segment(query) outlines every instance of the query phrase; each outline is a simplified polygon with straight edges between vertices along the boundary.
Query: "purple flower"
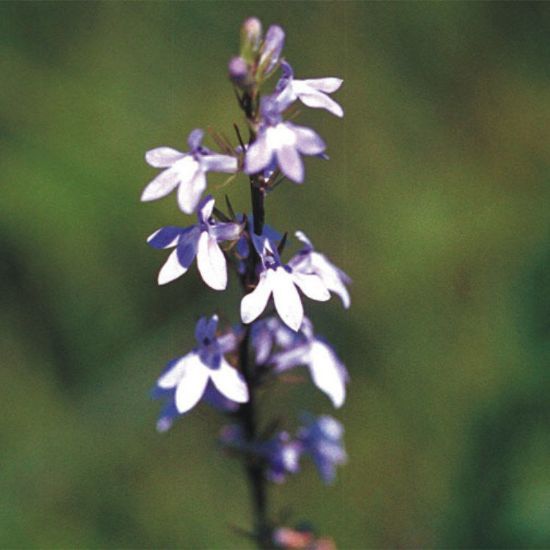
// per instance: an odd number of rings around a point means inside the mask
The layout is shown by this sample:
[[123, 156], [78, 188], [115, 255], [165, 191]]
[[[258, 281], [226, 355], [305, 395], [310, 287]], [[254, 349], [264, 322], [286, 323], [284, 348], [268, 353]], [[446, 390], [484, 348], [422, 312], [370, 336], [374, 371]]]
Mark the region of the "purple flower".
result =
[[303, 232], [297, 231], [295, 234], [298, 239], [304, 243], [304, 248], [289, 261], [288, 265], [296, 272], [307, 274], [314, 274], [320, 277], [327, 288], [331, 291], [339, 295], [343, 304], [346, 309], [350, 307], [350, 299], [348, 291], [345, 285], [352, 283], [348, 275], [329, 261], [323, 254], [316, 252], [311, 242]]
[[250, 145], [246, 152], [244, 171], [248, 174], [254, 174], [262, 171], [276, 161], [283, 174], [297, 183], [301, 183], [304, 178], [304, 169], [300, 154], [309, 155], [317, 155], [325, 151], [325, 145], [322, 139], [311, 129], [282, 121], [282, 106], [277, 102], [275, 96], [261, 98], [261, 105], [262, 122], [255, 142]]
[[196, 256], [198, 269], [205, 283], [215, 290], [224, 290], [227, 285], [227, 267], [225, 257], [217, 242], [238, 239], [241, 232], [241, 225], [232, 222], [226, 223], [219, 222], [212, 216], [215, 200], [209, 195], [201, 201], [197, 215], [198, 224], [186, 228], [167, 226], [158, 230], [147, 239], [148, 244], [157, 249], [175, 248], [161, 269], [158, 276], [158, 284], [162, 285], [172, 281], [186, 273]]
[[267, 237], [253, 236], [254, 245], [261, 259], [261, 269], [257, 286], [253, 291], [245, 296], [241, 302], [241, 318], [244, 324], [248, 324], [255, 320], [264, 310], [271, 295], [273, 295], [275, 307], [283, 322], [296, 332], [300, 328], [303, 318], [303, 308], [297, 286], [309, 298], [320, 301], [325, 301], [329, 299], [330, 295], [325, 285], [317, 275], [294, 272], [290, 267], [282, 264], [276, 248]]
[[347, 461], [347, 455], [343, 446], [342, 438], [344, 430], [342, 424], [332, 417], [327, 415], [323, 415], [316, 418], [311, 417], [307, 418], [307, 425], [301, 428], [298, 433], [298, 438], [301, 443], [304, 454], [308, 454], [314, 462], [323, 481], [328, 484], [334, 482], [336, 466], [343, 464]]
[[244, 453], [251, 454], [261, 458], [265, 462], [266, 468], [266, 477], [271, 481], [277, 483], [281, 483], [285, 481], [287, 475], [299, 472], [299, 462], [302, 445], [300, 442], [291, 439], [288, 433], [283, 431], [276, 434], [267, 441], [255, 442], [246, 441], [241, 426], [235, 425], [224, 426], [221, 435], [221, 441], [226, 445]]
[[286, 107], [298, 99], [308, 107], [317, 108], [322, 108], [339, 117], [343, 117], [343, 108], [326, 94], [332, 93], [338, 90], [344, 80], [338, 78], [332, 77], [314, 79], [298, 80], [294, 79], [292, 67], [288, 63], [283, 61], [281, 64], [283, 74], [276, 87], [276, 93], [279, 94], [277, 100]]
[[169, 147], [161, 147], [148, 151], [145, 157], [148, 164], [158, 168], [166, 168], [145, 187], [141, 197], [141, 201], [151, 201], [166, 196], [178, 186], [178, 204], [182, 211], [189, 214], [194, 211], [206, 186], [206, 172], [213, 171], [235, 173], [238, 167], [237, 159], [231, 156], [214, 153], [201, 145], [204, 132], [199, 129], [195, 129], [188, 136], [189, 153], [183, 153]]
[[323, 339], [314, 334], [311, 321], [305, 317], [299, 332], [293, 332], [276, 317], [268, 317], [257, 322], [252, 326], [251, 337], [258, 365], [273, 365], [276, 373], [283, 373], [290, 369], [301, 366], [307, 366], [315, 386], [327, 395], [331, 400], [334, 406], [338, 408], [344, 404], [346, 393], [346, 386], [349, 376], [345, 367], [329, 344]]
[[211, 396], [220, 403], [220, 397], [239, 403], [247, 402], [249, 397], [247, 384], [241, 374], [228, 363], [224, 357], [226, 353], [233, 351], [236, 347], [237, 338], [232, 332], [220, 337], [216, 337], [218, 318], [216, 314], [208, 320], [204, 317], [199, 320], [196, 326], [195, 335], [198, 344], [191, 352], [184, 356], [171, 361], [157, 382], [156, 395], [168, 397], [169, 401], [160, 418], [158, 426], [162, 431], [170, 426], [175, 414], [183, 414], [192, 409], [205, 394], [209, 385], [214, 386], [209, 389], [222, 396]]

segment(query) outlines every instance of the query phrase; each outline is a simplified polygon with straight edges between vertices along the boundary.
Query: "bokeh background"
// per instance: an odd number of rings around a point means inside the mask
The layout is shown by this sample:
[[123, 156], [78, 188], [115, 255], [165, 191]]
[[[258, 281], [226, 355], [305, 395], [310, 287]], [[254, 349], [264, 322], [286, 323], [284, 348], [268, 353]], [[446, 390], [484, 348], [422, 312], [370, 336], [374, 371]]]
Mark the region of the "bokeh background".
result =
[[[223, 456], [215, 444], [221, 418], [203, 405], [162, 436], [154, 428], [160, 405], [147, 395], [166, 361], [189, 350], [196, 317], [216, 311], [236, 322], [239, 295], [235, 279], [223, 295], [205, 288], [194, 270], [177, 282], [159, 289], [154, 280], [165, 255], [145, 246], [145, 237], [162, 224], [187, 225], [173, 198], [141, 205], [138, 195], [156, 172], [142, 161], [145, 150], [162, 144], [183, 148], [190, 129], [210, 126], [228, 132], [240, 116], [226, 74], [226, 61], [237, 52], [240, 22], [251, 14], [287, 29], [286, 55], [299, 77], [342, 76], [346, 82], [335, 97], [347, 111], [343, 121], [311, 109], [300, 119], [326, 137], [331, 162], [308, 159], [305, 185], [286, 183], [268, 199], [268, 221], [280, 230], [302, 229], [353, 278], [351, 311], [344, 311], [338, 300], [306, 306], [319, 331], [333, 341], [353, 378], [346, 407], [334, 413], [345, 425], [349, 462], [333, 487], [322, 486], [311, 466], [272, 493], [272, 511], [287, 510], [293, 522], [307, 519], [342, 548], [453, 547], [550, 547], [549, 321], [550, 317], [550, 78], [550, 9], [548, 3], [78, 2], [3, 2], [0, 6], [0, 404], [0, 547], [49, 548], [133, 547], [244, 548], [250, 545], [231, 528], [249, 526], [248, 496], [239, 465]], [[332, 414], [330, 402], [309, 384], [279, 390], [265, 406]], [[249, 210], [247, 184], [242, 177], [224, 188], [214, 175], [209, 184], [216, 198], [228, 193], [239, 210]]]

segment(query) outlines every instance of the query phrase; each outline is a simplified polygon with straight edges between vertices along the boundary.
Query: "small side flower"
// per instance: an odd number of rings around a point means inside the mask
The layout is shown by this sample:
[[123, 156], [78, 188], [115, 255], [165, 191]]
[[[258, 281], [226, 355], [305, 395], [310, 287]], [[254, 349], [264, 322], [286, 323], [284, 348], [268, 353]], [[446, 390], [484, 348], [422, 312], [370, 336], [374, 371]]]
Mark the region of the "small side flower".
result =
[[148, 151], [145, 156], [147, 163], [156, 168], [166, 168], [145, 187], [141, 197], [141, 201], [151, 201], [164, 197], [178, 187], [178, 205], [183, 212], [189, 214], [194, 212], [207, 185], [206, 180], [206, 172], [211, 171], [230, 173], [237, 173], [238, 163], [236, 158], [228, 155], [216, 154], [201, 145], [204, 134], [202, 129], [195, 129], [189, 134], [188, 139], [189, 152], [184, 153], [169, 147], [161, 147]]
[[158, 426], [161, 431], [170, 426], [176, 414], [181, 415], [187, 413], [204, 397], [209, 397], [213, 404], [224, 408], [223, 399], [238, 403], [247, 402], [249, 398], [248, 387], [242, 375], [228, 363], [224, 355], [236, 350], [237, 340], [236, 335], [231, 332], [222, 336], [215, 336], [219, 318], [215, 315], [209, 319], [203, 317], [198, 321], [195, 331], [197, 346], [187, 354], [170, 362], [158, 380], [154, 392], [155, 396], [167, 398], [168, 402], [160, 417]]
[[227, 285], [227, 265], [225, 257], [218, 243], [224, 241], [230, 241], [239, 239], [242, 228], [239, 224], [231, 222], [226, 223], [217, 221], [212, 214], [216, 202], [209, 194], [200, 203], [197, 216], [198, 224], [185, 228], [170, 226], [164, 227], [151, 234], [147, 240], [150, 246], [160, 249], [175, 248], [159, 272], [158, 279], [159, 285], [166, 284], [185, 274], [196, 257], [198, 269], [202, 278], [207, 285], [215, 290], [224, 290]]

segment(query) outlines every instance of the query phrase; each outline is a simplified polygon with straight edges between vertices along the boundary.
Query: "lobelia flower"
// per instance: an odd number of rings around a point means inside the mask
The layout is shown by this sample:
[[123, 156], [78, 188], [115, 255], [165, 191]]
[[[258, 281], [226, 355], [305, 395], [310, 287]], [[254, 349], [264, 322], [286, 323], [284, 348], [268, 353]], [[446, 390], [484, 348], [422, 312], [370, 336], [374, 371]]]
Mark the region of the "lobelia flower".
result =
[[307, 155], [319, 155], [325, 151], [325, 142], [311, 129], [283, 121], [282, 114], [283, 106], [276, 101], [276, 96], [266, 96], [261, 99], [261, 122], [256, 141], [251, 144], [246, 151], [244, 171], [248, 174], [256, 174], [277, 163], [282, 173], [290, 179], [298, 183], [302, 183], [304, 178], [304, 169], [300, 154]]
[[147, 241], [150, 246], [158, 249], [175, 248], [159, 272], [158, 279], [159, 286], [168, 283], [186, 273], [196, 256], [197, 266], [202, 278], [207, 285], [216, 290], [224, 290], [227, 285], [227, 266], [225, 257], [218, 243], [222, 241], [235, 240], [239, 238], [241, 231], [241, 225], [231, 222], [219, 222], [212, 215], [215, 201], [209, 194], [201, 202], [197, 213], [198, 223], [192, 226], [185, 228], [174, 226], [167, 226], [158, 230], [148, 237]]
[[284, 60], [281, 64], [283, 75], [277, 84], [275, 91], [278, 94], [277, 99], [285, 108], [297, 99], [307, 106], [314, 108], [322, 108], [339, 117], [343, 117], [344, 113], [340, 105], [327, 95], [336, 91], [340, 88], [343, 80], [338, 78], [332, 77], [313, 79], [300, 80], [294, 79], [293, 68]]
[[307, 425], [301, 428], [298, 432], [298, 438], [302, 445], [303, 452], [311, 457], [318, 470], [320, 476], [324, 482], [328, 484], [334, 481], [336, 473], [336, 466], [343, 464], [347, 461], [347, 455], [343, 446], [342, 438], [344, 430], [342, 424], [332, 417], [327, 415], [323, 415], [316, 418], [310, 417], [306, 417]]
[[295, 271], [306, 274], [314, 274], [318, 275], [329, 290], [339, 295], [343, 304], [346, 309], [350, 307], [350, 299], [348, 291], [345, 285], [351, 283], [350, 277], [344, 272], [329, 261], [323, 254], [316, 252], [311, 242], [302, 231], [296, 231], [295, 236], [305, 245], [287, 264]]
[[330, 298], [330, 294], [325, 285], [317, 275], [294, 272], [289, 266], [283, 265], [276, 248], [267, 237], [253, 235], [252, 240], [261, 260], [258, 284], [252, 292], [243, 297], [241, 304], [241, 318], [244, 324], [248, 324], [257, 319], [264, 310], [271, 295], [272, 295], [277, 312], [285, 324], [296, 332], [301, 326], [304, 314], [300, 296], [296, 287], [300, 288], [305, 295], [314, 300], [325, 301]]
[[195, 129], [188, 135], [188, 144], [190, 151], [186, 154], [169, 147], [161, 147], [148, 151], [145, 156], [147, 163], [154, 167], [165, 169], [145, 187], [141, 197], [141, 201], [152, 201], [163, 197], [167, 195], [179, 186], [177, 196], [179, 207], [184, 213], [191, 214], [195, 209], [206, 186], [206, 172], [211, 171], [233, 173], [237, 172], [238, 164], [236, 157], [214, 153], [201, 145], [204, 134], [202, 129]]
[[206, 393], [210, 393], [209, 399], [224, 409], [224, 398], [232, 402], [241, 403], [247, 402], [249, 398], [248, 388], [244, 379], [240, 373], [228, 363], [224, 355], [236, 349], [237, 345], [237, 337], [233, 332], [220, 337], [216, 337], [216, 331], [218, 323], [218, 316], [214, 315], [208, 320], [204, 317], [199, 320], [196, 326], [195, 335], [198, 345], [189, 353], [170, 362], [158, 380], [154, 395], [169, 397], [169, 403], [162, 413], [159, 422], [161, 430], [168, 429], [176, 413], [181, 415], [193, 408]]
[[241, 426], [237, 425], [228, 425], [223, 428], [221, 434], [221, 440], [224, 444], [237, 450], [248, 454], [252, 454], [263, 459], [266, 464], [266, 477], [271, 481], [277, 483], [281, 483], [285, 481], [287, 475], [299, 472], [299, 462], [302, 443], [292, 440], [287, 432], [283, 431], [276, 434], [267, 441], [253, 442], [248, 441], [244, 436]]
[[[274, 364], [276, 372], [281, 373], [293, 368], [304, 365], [309, 369], [312, 380], [316, 387], [329, 397], [336, 408], [341, 407], [345, 401], [346, 393], [346, 384], [349, 380], [349, 376], [345, 367], [329, 344], [322, 339], [314, 335], [312, 323], [305, 317], [299, 333], [295, 333], [293, 341], [285, 345], [282, 351], [274, 354], [269, 361]], [[281, 335], [278, 340], [281, 341]]]

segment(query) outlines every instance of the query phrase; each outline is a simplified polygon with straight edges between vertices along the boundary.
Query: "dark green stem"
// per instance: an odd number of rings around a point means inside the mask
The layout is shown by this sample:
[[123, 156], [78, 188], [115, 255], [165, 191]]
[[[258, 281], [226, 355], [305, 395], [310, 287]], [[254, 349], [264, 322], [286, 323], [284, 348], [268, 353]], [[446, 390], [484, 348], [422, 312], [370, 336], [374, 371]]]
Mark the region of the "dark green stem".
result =
[[[251, 454], [246, 456], [245, 469], [250, 489], [254, 519], [254, 535], [258, 546], [261, 550], [272, 548], [271, 537], [271, 527], [267, 513], [267, 487], [264, 462]], [[250, 325], [244, 325], [244, 335], [239, 348], [239, 357], [241, 370], [247, 384], [249, 392], [249, 401], [241, 406], [239, 410], [239, 415], [247, 443], [254, 444], [258, 443], [257, 376], [257, 370], [253, 357], [250, 351]], [[251, 197], [253, 220], [253, 228], [249, 222], [247, 230], [251, 233], [262, 235], [265, 218], [264, 201], [265, 193], [258, 176], [250, 176]], [[245, 293], [249, 292], [251, 285], [256, 284], [256, 270], [260, 259], [250, 241], [250, 253], [247, 264], [246, 272], [242, 278]], [[253, 98], [246, 95], [243, 99], [244, 110], [251, 127], [256, 114], [253, 106], [255, 102]], [[249, 144], [255, 142], [255, 132], [251, 129]]]

